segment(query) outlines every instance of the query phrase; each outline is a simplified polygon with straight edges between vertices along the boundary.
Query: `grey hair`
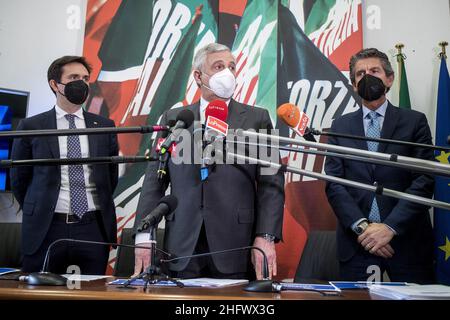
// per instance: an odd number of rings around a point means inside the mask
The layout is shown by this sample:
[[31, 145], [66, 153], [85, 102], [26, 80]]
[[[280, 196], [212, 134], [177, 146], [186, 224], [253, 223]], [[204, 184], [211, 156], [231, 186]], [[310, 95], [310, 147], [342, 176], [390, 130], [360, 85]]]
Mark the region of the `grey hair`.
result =
[[367, 48], [361, 50], [357, 53], [351, 57], [349, 64], [350, 78], [352, 84], [355, 84], [355, 77], [356, 79], [355, 70], [355, 66], [357, 62], [362, 59], [371, 58], [376, 58], [380, 59], [383, 68], [385, 72], [387, 77], [394, 75], [394, 72], [390, 62], [387, 55], [380, 51], [375, 48]]
[[193, 63], [193, 69], [197, 70], [201, 70], [201, 68], [204, 64], [206, 60], [207, 55], [213, 53], [225, 51], [231, 51], [229, 47], [225, 45], [217, 43], [211, 43], [199, 49], [195, 55]]

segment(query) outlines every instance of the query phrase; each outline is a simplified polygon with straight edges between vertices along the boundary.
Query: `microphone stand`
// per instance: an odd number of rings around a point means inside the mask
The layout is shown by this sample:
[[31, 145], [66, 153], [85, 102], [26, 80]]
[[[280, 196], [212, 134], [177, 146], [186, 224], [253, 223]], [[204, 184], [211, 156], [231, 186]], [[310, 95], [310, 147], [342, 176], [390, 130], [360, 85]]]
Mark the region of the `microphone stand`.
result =
[[395, 154], [390, 154], [352, 148], [329, 144], [306, 141], [274, 135], [254, 132], [254, 131], [238, 129], [235, 134], [239, 137], [253, 137], [267, 139], [278, 142], [314, 148], [323, 149], [329, 151], [366, 157], [373, 159], [378, 159], [408, 164], [420, 165], [424, 167], [436, 169], [448, 170], [450, 169], [450, 165], [423, 159], [419, 159]]
[[165, 263], [191, 258], [195, 258], [207, 256], [211, 256], [217, 254], [222, 254], [239, 251], [246, 250], [258, 250], [263, 256], [263, 266], [262, 270], [263, 274], [263, 280], [255, 280], [250, 282], [245, 286], [243, 290], [251, 292], [276, 292], [274, 286], [273, 287], [274, 281], [270, 280], [269, 273], [268, 262], [267, 257], [265, 253], [261, 248], [253, 246], [246, 246], [237, 248], [223, 250], [191, 255], [172, 258], [170, 259], [161, 259], [160, 262]]
[[291, 172], [326, 181], [341, 184], [350, 187], [357, 188], [375, 193], [379, 195], [383, 195], [409, 201], [427, 206], [444, 209], [450, 211], [450, 203], [448, 203], [419, 196], [386, 188], [376, 183], [373, 185], [366, 184], [350, 180], [314, 172], [302, 169], [294, 168], [293, 167], [259, 159], [244, 156], [229, 152], [227, 156], [232, 159], [234, 158], [253, 163], [282, 170], [284, 172]]
[[260, 147], [277, 149], [285, 151], [297, 152], [301, 153], [317, 155], [322, 156], [343, 158], [343, 159], [356, 161], [374, 164], [379, 165], [389, 166], [402, 169], [407, 170], [429, 174], [438, 175], [448, 177], [450, 177], [450, 170], [435, 169], [412, 164], [394, 162], [380, 159], [370, 158], [359, 156], [354, 155], [331, 152], [309, 149], [292, 147], [282, 146], [283, 145], [275, 146], [266, 144], [262, 144], [247, 142], [233, 141], [228, 143], [236, 144], [253, 146]]
[[155, 285], [161, 282], [170, 282], [174, 283], [177, 287], [183, 288], [184, 284], [181, 282], [166, 275], [162, 273], [160, 269], [156, 264], [156, 251], [160, 249], [156, 248], [156, 225], [151, 227], [150, 234], [150, 245], [151, 255], [150, 264], [148, 268], [138, 275], [129, 279], [121, 286], [118, 288], [125, 289], [135, 289], [134, 287], [130, 287], [131, 283], [136, 280], [140, 279], [144, 279], [145, 282], [144, 287], [144, 291], [146, 291], [149, 284]]
[[106, 156], [102, 157], [82, 158], [70, 158], [48, 159], [40, 159], [18, 160], [0, 160], [0, 168], [9, 168], [25, 166], [50, 166], [71, 165], [94, 164], [100, 164], [131, 163], [138, 162], [157, 161], [158, 159], [154, 157], [148, 156]]
[[[56, 245], [62, 242], [69, 242], [90, 244], [101, 245], [106, 245], [114, 247], [120, 247], [137, 248], [150, 249], [147, 247], [134, 245], [130, 245], [115, 243], [101, 242], [95, 241], [74, 239], [66, 238], [56, 240], [51, 243], [47, 249], [42, 268], [40, 272], [34, 272], [24, 277], [28, 284], [33, 285], [44, 285], [63, 286], [67, 284], [67, 279], [61, 275], [57, 274], [47, 271], [48, 269], [51, 249]], [[154, 249], [159, 251], [170, 257], [172, 255], [160, 249], [154, 248]]]
[[132, 127], [111, 127], [91, 128], [69, 129], [54, 129], [32, 130], [28, 130], [6, 131], [0, 132], [0, 138], [16, 138], [31, 137], [58, 136], [81, 135], [106, 134], [115, 133], [115, 134], [130, 133], [139, 133], [143, 134], [148, 133], [152, 133], [156, 131], [168, 131], [170, 130], [168, 126], [136, 126]]
[[371, 141], [382, 143], [394, 144], [401, 145], [431, 149], [449, 152], [450, 151], [450, 147], [438, 146], [431, 145], [420, 143], [416, 143], [405, 141], [380, 138], [360, 136], [353, 135], [349, 134], [339, 133], [327, 131], [322, 131], [312, 128], [307, 128], [304, 135], [312, 134], [313, 135], [321, 135], [339, 137], [343, 138], [347, 138], [356, 140]]

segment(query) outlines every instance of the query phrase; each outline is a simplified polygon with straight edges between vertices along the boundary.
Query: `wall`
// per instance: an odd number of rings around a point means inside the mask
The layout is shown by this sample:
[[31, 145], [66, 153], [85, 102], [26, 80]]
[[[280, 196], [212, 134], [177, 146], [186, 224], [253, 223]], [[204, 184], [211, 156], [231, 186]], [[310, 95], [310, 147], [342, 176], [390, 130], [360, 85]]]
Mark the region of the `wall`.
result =
[[[450, 0], [434, 0], [430, 1], [420, 0], [365, 0], [363, 4], [363, 12], [369, 13], [366, 17], [363, 31], [365, 47], [375, 47], [383, 51], [392, 57], [396, 54], [395, 44], [401, 42], [406, 46], [403, 50], [407, 58], [405, 63], [411, 101], [413, 109], [426, 113], [434, 137], [435, 124], [437, 91], [437, 82], [439, 70], [439, 60], [437, 56], [440, 51], [438, 43], [444, 40], [450, 43]], [[397, 70], [396, 58], [392, 58], [393, 67]], [[376, 22], [377, 10], [380, 18]]]
[[5, 88], [21, 90], [30, 92], [28, 116], [50, 109], [54, 104], [54, 96], [47, 84], [47, 69], [51, 62], [62, 55], [80, 55], [83, 49], [84, 27], [87, 0], [41, 0], [37, 1], [21, 0], [0, 0], [0, 87]]
[[[54, 104], [54, 97], [47, 85], [46, 72], [49, 65], [55, 58], [68, 54], [81, 54], [83, 49], [84, 21], [87, 0], [42, 0], [38, 1], [16, 0], [0, 0], [0, 87], [30, 91], [29, 116], [49, 109]], [[376, 47], [393, 57], [396, 52], [394, 45], [399, 42], [405, 44], [404, 52], [407, 56], [406, 65], [409, 84], [411, 101], [415, 109], [425, 113], [434, 132], [436, 97], [439, 61], [437, 55], [439, 51], [438, 42], [443, 40], [450, 41], [450, 0], [368, 0], [363, 1], [364, 47]], [[394, 57], [393, 64], [396, 68], [396, 62]], [[396, 97], [391, 97], [394, 102]]]

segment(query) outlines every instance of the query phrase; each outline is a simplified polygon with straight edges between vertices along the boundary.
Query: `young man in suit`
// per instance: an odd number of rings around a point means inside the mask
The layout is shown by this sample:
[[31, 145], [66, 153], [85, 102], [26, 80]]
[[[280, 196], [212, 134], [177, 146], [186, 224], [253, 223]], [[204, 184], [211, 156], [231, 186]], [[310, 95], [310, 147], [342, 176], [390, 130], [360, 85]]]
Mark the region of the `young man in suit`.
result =
[[[112, 195], [117, 183], [118, 175], [117, 165], [93, 165], [50, 166], [19, 167], [11, 169], [11, 178], [12, 190], [23, 211], [22, 233], [23, 271], [28, 272], [40, 271], [49, 245], [57, 239], [66, 238], [86, 240], [116, 242], [117, 229], [115, 211]], [[21, 121], [18, 126], [18, 130], [64, 129], [114, 127], [113, 121], [98, 115], [83, 111], [82, 105], [88, 97], [91, 68], [83, 56], [65, 56], [53, 61], [48, 70], [48, 83], [56, 98], [56, 105], [50, 110]], [[78, 158], [85, 157], [114, 156], [119, 154], [116, 134], [103, 134], [101, 135], [85, 135], [41, 137], [31, 137], [15, 139], [12, 150], [12, 159]], [[49, 272], [66, 273], [69, 265], [77, 265], [83, 274], [105, 274], [109, 252], [108, 246], [73, 243], [59, 243], [52, 249], [50, 256]]]
[[[337, 242], [341, 276], [343, 280], [367, 280], [376, 269], [370, 266], [378, 266], [380, 274], [386, 271], [392, 281], [403, 281], [421, 283], [433, 283], [433, 238], [430, 217], [426, 206], [386, 196], [382, 196], [360, 189], [347, 187], [334, 183], [327, 183], [326, 192], [330, 203], [338, 219]], [[354, 112], [342, 116], [334, 120], [330, 131], [361, 136], [376, 137], [420, 143], [432, 144], [431, 132], [425, 115], [416, 111], [395, 107], [385, 97], [394, 80], [394, 73], [387, 56], [375, 48], [361, 50], [350, 58], [350, 77], [354, 90], [362, 97], [362, 108]], [[429, 198], [433, 197], [434, 187], [434, 180], [432, 176], [392, 167], [346, 160], [334, 157], [327, 157], [325, 168], [326, 174], [368, 184], [378, 183], [384, 187]], [[434, 161], [433, 151], [429, 149], [331, 137], [330, 144], [400, 155]]]
[[[276, 265], [275, 242], [281, 239], [284, 198], [284, 176], [281, 172], [270, 175], [261, 174], [261, 167], [253, 164], [239, 165], [224, 164], [216, 165], [206, 181], [200, 181], [200, 164], [176, 164], [170, 159], [167, 176], [164, 181], [158, 181], [157, 176], [158, 163], [150, 163], [147, 169], [137, 210], [136, 224], [155, 207], [170, 183], [172, 195], [178, 198], [178, 206], [174, 213], [166, 216], [165, 235], [164, 245], [167, 251], [177, 256], [181, 256], [253, 245], [262, 248], [268, 257], [270, 276], [276, 275]], [[201, 91], [201, 101], [184, 108], [173, 109], [163, 114], [162, 123], [168, 123], [176, 118], [181, 109], [192, 110], [195, 120], [205, 124], [205, 111], [210, 101], [222, 99], [228, 106], [228, 116], [226, 121], [231, 129], [272, 129], [272, 124], [267, 110], [242, 104], [232, 99], [235, 88], [236, 62], [229, 48], [220, 44], [212, 43], [199, 50], [194, 58], [193, 75]], [[172, 276], [186, 278], [206, 276], [220, 278], [245, 278], [254, 277], [249, 266], [249, 252], [244, 251], [208, 257], [182, 260], [169, 266]], [[148, 249], [136, 249], [135, 274], [139, 272], [148, 265], [149, 259]], [[252, 249], [251, 256], [258, 279], [262, 278], [262, 255]], [[137, 234], [136, 243], [148, 242], [148, 235]], [[192, 132], [193, 124], [188, 130]]]

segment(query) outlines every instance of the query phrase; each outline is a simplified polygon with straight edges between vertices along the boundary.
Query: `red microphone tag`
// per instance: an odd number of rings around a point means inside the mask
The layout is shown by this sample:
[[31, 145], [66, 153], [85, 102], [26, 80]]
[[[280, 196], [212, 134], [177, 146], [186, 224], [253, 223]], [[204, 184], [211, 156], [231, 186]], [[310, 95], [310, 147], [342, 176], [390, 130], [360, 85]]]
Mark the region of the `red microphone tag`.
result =
[[219, 133], [224, 136], [227, 136], [228, 129], [228, 125], [226, 122], [212, 116], [208, 116], [206, 123], [205, 131], [212, 130], [213, 130]]
[[296, 128], [294, 128], [296, 132], [302, 136], [304, 135], [309, 122], [309, 117], [304, 112], [300, 112], [300, 118], [298, 124]]

